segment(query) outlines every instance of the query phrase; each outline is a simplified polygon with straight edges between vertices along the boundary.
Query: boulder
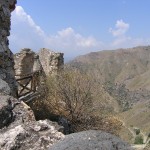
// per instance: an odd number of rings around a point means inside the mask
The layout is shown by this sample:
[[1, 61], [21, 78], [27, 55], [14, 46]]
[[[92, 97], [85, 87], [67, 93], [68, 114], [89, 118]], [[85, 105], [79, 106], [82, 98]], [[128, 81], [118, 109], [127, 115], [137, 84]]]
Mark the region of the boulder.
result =
[[50, 148], [49, 150], [132, 150], [132, 149], [128, 144], [124, 142], [120, 139], [119, 138], [108, 133], [102, 132], [103, 131], [88, 130], [90, 131], [85, 131], [77, 133], [75, 133], [68, 135], [62, 140], [57, 143]]

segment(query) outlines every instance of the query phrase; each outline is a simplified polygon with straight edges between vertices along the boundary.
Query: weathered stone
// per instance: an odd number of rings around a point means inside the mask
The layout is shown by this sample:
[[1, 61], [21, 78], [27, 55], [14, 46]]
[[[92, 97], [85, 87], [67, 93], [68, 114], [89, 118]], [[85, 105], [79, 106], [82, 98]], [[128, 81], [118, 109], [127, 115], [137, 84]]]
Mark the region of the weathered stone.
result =
[[8, 82], [7, 84], [4, 80], [0, 79], [0, 93], [2, 93], [6, 95], [10, 95], [10, 88], [8, 84]]
[[57, 123], [46, 120], [35, 121], [34, 115], [33, 112], [29, 106], [22, 102], [20, 102], [16, 99], [10, 96], [6, 96], [0, 95], [0, 102], [1, 100], [0, 107], [0, 129], [1, 127], [0, 134], [0, 149], [3, 150], [13, 150], [11, 149], [20, 150], [24, 150], [28, 149], [37, 150], [43, 150], [47, 149], [53, 144], [64, 137], [64, 135], [60, 132], [63, 132], [63, 127], [58, 125]]
[[[25, 77], [32, 76], [32, 90], [38, 89], [41, 84], [42, 86], [45, 76], [42, 66], [39, 59], [39, 56], [34, 52], [30, 49], [24, 48], [26, 49], [22, 49], [19, 53], [15, 54], [14, 58], [15, 64], [14, 68], [15, 68], [16, 79], [24, 78]], [[31, 90], [31, 85], [30, 78], [27, 79], [19, 81], [22, 85], [26, 85], [26, 83]], [[19, 86], [18, 89], [20, 91], [22, 87]]]
[[[7, 37], [9, 35], [10, 25], [10, 13], [15, 7], [16, 0], [0, 0], [0, 150], [25, 150], [29, 149], [36, 150], [43, 150], [47, 149], [54, 143], [64, 137], [64, 135], [57, 131], [63, 131], [63, 128], [55, 123], [51, 122], [47, 120], [41, 121], [36, 122], [33, 111], [32, 112], [31, 108], [24, 103], [19, 101], [10, 95], [16, 96], [17, 86], [14, 74], [14, 61], [12, 52], [9, 50], [8, 45], [9, 43]], [[30, 73], [39, 69], [38, 62], [39, 64], [38, 58], [35, 54], [28, 49], [26, 49], [21, 52], [19, 60], [23, 55], [23, 59], [21, 60], [23, 67], [19, 64], [20, 69], [17, 73], [20, 75]]]
[[43, 68], [46, 75], [56, 74], [61, 70], [63, 69], [64, 62], [63, 53], [57, 53], [44, 48], [40, 50], [39, 53], [39, 58]]
[[13, 66], [14, 66], [13, 55], [8, 46], [9, 43], [8, 40], [7, 36], [9, 36], [10, 24], [11, 11], [14, 10], [16, 2], [16, 0], [0, 0], [0, 78], [6, 81], [8, 84], [10, 88], [10, 94], [14, 96], [16, 96], [17, 86], [14, 75], [14, 71]]
[[19, 53], [15, 54], [14, 58], [15, 64], [15, 70], [16, 78], [21, 78], [19, 77], [24, 76], [40, 70], [42, 71], [44, 75], [56, 74], [61, 70], [63, 69], [64, 61], [63, 57], [63, 53], [57, 53], [44, 48], [39, 51], [39, 55], [34, 52], [30, 49], [24, 48], [26, 49], [22, 49]]
[[4, 127], [4, 126], [8, 126], [14, 119], [14, 115], [13, 110], [16, 104], [18, 104], [18, 102], [12, 97], [8, 96], [0, 95], [0, 129]]
[[58, 124], [64, 127], [63, 133], [66, 135], [72, 133], [73, 133], [73, 129], [71, 124], [65, 117], [61, 117], [61, 115], [58, 119]]
[[41, 63], [39, 59], [39, 55], [35, 54], [34, 57], [33, 71], [34, 72], [41, 70], [43, 70]]
[[26, 49], [22, 49], [21, 52], [18, 53], [14, 55], [15, 67], [14, 65], [15, 73], [17, 76], [19, 78], [26, 75], [34, 73], [33, 72], [34, 59], [35, 53], [30, 49], [24, 48]]
[[97, 131], [91, 130], [89, 131], [85, 131], [77, 133], [75, 133], [68, 135], [62, 140], [57, 143], [50, 148], [49, 150], [132, 150], [132, 149], [128, 144], [124, 142], [120, 139], [119, 138], [108, 133], [103, 132], [101, 131]]
[[65, 137], [64, 136], [61, 132], [58, 132], [58, 130], [62, 130], [62, 128], [50, 121], [46, 120], [42, 121], [41, 120], [36, 122], [31, 122], [27, 124], [25, 124], [19, 125], [4, 132], [5, 133], [0, 134], [0, 149], [3, 150], [13, 150], [11, 149], [20, 150], [26, 150], [30, 149], [35, 150], [44, 150], [48, 149], [51, 145], [55, 143], [59, 140]]

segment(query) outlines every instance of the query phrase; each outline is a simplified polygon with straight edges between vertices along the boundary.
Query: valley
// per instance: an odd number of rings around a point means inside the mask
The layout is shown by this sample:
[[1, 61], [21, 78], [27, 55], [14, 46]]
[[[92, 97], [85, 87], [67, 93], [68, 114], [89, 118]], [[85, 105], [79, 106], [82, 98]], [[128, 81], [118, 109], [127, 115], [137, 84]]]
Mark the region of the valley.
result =
[[[126, 141], [132, 144], [136, 143], [135, 141], [136, 137], [140, 135], [143, 141], [142, 147], [148, 143], [150, 134], [150, 46], [140, 46], [138, 47], [130, 48], [126, 49], [110, 50], [101, 51], [97, 52], [93, 52], [86, 55], [79, 56], [72, 61], [67, 64], [72, 67], [77, 68], [85, 74], [90, 74], [95, 80], [103, 90], [98, 91], [101, 93], [103, 91], [103, 97], [106, 97], [103, 100], [106, 106], [108, 106], [108, 112], [112, 106], [114, 114], [123, 122], [123, 128], [120, 132], [120, 137]], [[102, 97], [99, 97], [96, 103], [102, 101]], [[139, 129], [140, 133], [136, 135], [135, 129]]]

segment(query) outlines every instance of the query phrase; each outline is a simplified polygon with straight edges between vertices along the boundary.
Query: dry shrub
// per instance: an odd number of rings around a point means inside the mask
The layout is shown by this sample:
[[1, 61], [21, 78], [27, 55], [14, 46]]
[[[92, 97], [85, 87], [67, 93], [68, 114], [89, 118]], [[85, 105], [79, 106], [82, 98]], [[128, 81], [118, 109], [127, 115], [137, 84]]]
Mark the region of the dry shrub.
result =
[[75, 125], [74, 130], [75, 128], [75, 132], [83, 131], [88, 130], [100, 130], [111, 133], [117, 135], [119, 135], [119, 131], [122, 127], [122, 122], [115, 118], [114, 116], [110, 117], [111, 116], [107, 117], [106, 116], [104, 117], [96, 116], [92, 115], [94, 116], [90, 116], [82, 118], [81, 118], [75, 122], [73, 124]]
[[69, 120], [73, 127], [74, 131], [75, 132], [92, 129], [95, 130], [103, 130], [112, 133], [117, 134], [118, 130], [120, 130], [120, 129], [122, 125], [120, 121], [114, 117], [109, 117], [103, 116], [101, 115], [97, 116], [94, 114], [93, 103], [94, 96], [97, 91], [97, 86], [93, 80], [88, 75], [82, 74], [77, 70], [73, 69], [66, 69], [60, 73], [56, 76], [51, 76], [47, 78], [45, 91], [43, 92], [42, 97], [41, 99], [36, 101], [32, 104], [32, 109], [33, 107], [37, 119], [43, 119], [48, 118], [52, 120], [57, 120], [58, 115], [59, 116], [63, 116]]

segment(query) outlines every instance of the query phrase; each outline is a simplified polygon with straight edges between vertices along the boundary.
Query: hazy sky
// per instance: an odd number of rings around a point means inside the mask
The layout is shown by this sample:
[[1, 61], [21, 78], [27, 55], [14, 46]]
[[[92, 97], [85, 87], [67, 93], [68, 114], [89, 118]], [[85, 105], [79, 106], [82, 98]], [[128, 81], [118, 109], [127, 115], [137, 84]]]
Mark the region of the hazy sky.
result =
[[112, 49], [130, 47], [141, 45], [150, 45], [150, 0], [18, 0], [17, 4], [16, 9], [12, 14], [12, 18], [11, 35], [9, 38], [10, 42], [10, 47], [13, 52], [18, 52], [22, 48], [30, 48], [35, 51], [37, 51], [41, 48], [48, 48], [54, 51], [64, 52], [67, 60], [73, 58], [78, 55], [84, 54], [93, 51], [97, 51], [105, 49]]

